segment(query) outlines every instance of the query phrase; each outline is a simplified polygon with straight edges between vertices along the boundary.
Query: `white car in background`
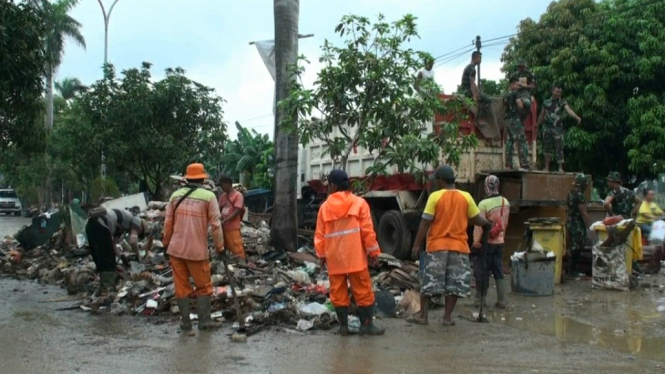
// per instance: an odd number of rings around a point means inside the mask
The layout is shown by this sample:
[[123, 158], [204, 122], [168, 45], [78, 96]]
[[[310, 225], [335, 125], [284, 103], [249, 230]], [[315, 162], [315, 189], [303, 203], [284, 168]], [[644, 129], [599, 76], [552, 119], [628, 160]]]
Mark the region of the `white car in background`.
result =
[[14, 189], [0, 189], [0, 213], [11, 214], [13, 213], [16, 216], [20, 216], [22, 211], [21, 203], [17, 194]]

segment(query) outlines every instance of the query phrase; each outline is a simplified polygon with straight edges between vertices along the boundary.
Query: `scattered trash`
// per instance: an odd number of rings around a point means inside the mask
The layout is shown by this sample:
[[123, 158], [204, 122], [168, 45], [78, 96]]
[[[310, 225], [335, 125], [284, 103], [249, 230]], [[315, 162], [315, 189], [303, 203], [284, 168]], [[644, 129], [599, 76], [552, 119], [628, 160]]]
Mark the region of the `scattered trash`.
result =
[[314, 325], [313, 321], [310, 321], [302, 319], [300, 320], [299, 320], [296, 329], [302, 331], [306, 331], [312, 328]]

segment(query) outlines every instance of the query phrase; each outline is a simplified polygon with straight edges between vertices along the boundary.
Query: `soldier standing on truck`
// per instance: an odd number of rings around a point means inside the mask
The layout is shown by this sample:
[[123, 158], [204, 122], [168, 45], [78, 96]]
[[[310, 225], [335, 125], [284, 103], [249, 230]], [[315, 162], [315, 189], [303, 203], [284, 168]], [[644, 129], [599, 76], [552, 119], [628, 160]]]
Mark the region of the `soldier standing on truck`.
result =
[[564, 131], [561, 119], [562, 109], [564, 109], [571, 117], [575, 118], [578, 124], [581, 122], [581, 118], [571, 109], [565, 100], [561, 98], [562, 94], [562, 90], [561, 85], [554, 85], [552, 88], [552, 97], [543, 103], [543, 109], [539, 117], [538, 122], [539, 129], [542, 129], [543, 152], [545, 159], [545, 165], [544, 170], [548, 172], [552, 154], [556, 152], [559, 172], [563, 172], [564, 157], [563, 148], [563, 143]]
[[506, 155], [506, 167], [513, 170], [513, 145], [517, 146], [517, 150], [519, 157], [519, 161], [521, 169], [529, 169], [528, 150], [524, 126], [521, 118], [521, 114], [525, 109], [522, 100], [519, 96], [519, 82], [518, 77], [514, 76], [510, 78], [509, 85], [510, 91], [504, 95], [503, 100], [505, 126], [507, 130]]
[[517, 65], [518, 69], [511, 77], [516, 77], [519, 82], [519, 91], [518, 89], [519, 96], [523, 103], [525, 108], [525, 114], [530, 110], [531, 104], [534, 100], [532, 95], [532, 91], [535, 90], [536, 84], [535, 77], [530, 71], [526, 69], [526, 66], [523, 60], [519, 60]]
[[428, 324], [428, 315], [429, 303], [432, 297], [445, 296], [445, 311], [442, 322], [443, 326], [451, 326], [455, 324], [452, 318], [452, 313], [459, 297], [468, 297], [470, 290], [471, 273], [469, 256], [470, 250], [468, 243], [467, 229], [469, 222], [486, 230], [491, 229], [491, 222], [480, 216], [480, 212], [473, 199], [468, 193], [455, 188], [455, 174], [450, 166], [445, 165], [438, 167], [431, 178], [436, 191], [430, 194], [423, 213], [418, 231], [412, 250], [412, 255], [417, 259], [423, 244], [427, 241], [423, 270], [420, 274], [421, 287], [420, 308], [419, 313], [409, 318], [406, 322], [424, 325]]
[[634, 218], [641, 204], [641, 200], [633, 191], [626, 188], [621, 185], [621, 177], [620, 172], [609, 172], [608, 179], [608, 186], [610, 189], [603, 205], [610, 216], [620, 215], [624, 217], [624, 219]]
[[473, 51], [472, 56], [471, 63], [466, 66], [463, 72], [460, 88], [460, 93], [467, 97], [472, 98], [478, 109], [476, 120], [486, 114], [491, 103], [491, 99], [481, 92], [476, 82], [477, 73], [476, 72], [476, 67], [482, 62], [482, 54], [478, 51]]
[[567, 200], [567, 215], [566, 230], [569, 236], [568, 251], [569, 255], [568, 268], [567, 272], [569, 276], [574, 276], [577, 271], [577, 265], [587, 240], [587, 228], [591, 226], [590, 218], [589, 218], [586, 206], [586, 200], [584, 194], [588, 184], [588, 178], [583, 174], [577, 175], [573, 184], [573, 189], [568, 193]]

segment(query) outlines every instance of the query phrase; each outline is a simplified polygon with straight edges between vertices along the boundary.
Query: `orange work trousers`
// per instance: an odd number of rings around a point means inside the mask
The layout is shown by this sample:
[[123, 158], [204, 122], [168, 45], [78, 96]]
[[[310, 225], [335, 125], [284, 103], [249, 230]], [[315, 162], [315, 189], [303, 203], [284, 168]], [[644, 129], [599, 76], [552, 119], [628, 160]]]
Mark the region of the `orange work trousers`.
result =
[[[191, 261], [171, 256], [170, 259], [172, 269], [175, 288], [175, 292], [176, 298], [188, 298], [194, 294], [197, 296], [211, 296], [213, 292], [213, 288], [211, 276], [211, 266], [209, 260], [199, 261]], [[194, 279], [195, 291], [192, 287], [189, 279], [190, 275]]]
[[230, 231], [224, 231], [224, 243], [225, 249], [230, 251], [234, 255], [240, 258], [245, 259], [246, 257], [242, 238], [240, 229], [236, 230]]
[[351, 291], [357, 306], [362, 307], [373, 306], [375, 302], [375, 297], [372, 289], [372, 285], [370, 275], [368, 269], [362, 271], [347, 274], [329, 275], [330, 286], [329, 295], [333, 306], [338, 307], [348, 307], [350, 302], [347, 279], [351, 286]]

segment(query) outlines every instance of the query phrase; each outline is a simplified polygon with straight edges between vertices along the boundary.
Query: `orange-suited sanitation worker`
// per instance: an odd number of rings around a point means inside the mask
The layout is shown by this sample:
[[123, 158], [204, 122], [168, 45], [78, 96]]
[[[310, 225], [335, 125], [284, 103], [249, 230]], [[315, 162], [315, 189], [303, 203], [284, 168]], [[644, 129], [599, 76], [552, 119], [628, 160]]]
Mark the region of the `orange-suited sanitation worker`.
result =
[[315, 236], [315, 248], [322, 267], [327, 266], [330, 283], [330, 299], [335, 308], [340, 326], [338, 334], [345, 336], [349, 334], [348, 319], [350, 302], [348, 285], [350, 284], [353, 297], [358, 308], [358, 315], [361, 323], [360, 335], [382, 335], [386, 330], [373, 325], [373, 308], [375, 301], [367, 260], [375, 262], [380, 252], [367, 202], [362, 198], [355, 196], [349, 189], [349, 179], [347, 173], [341, 170], [333, 170], [328, 177], [329, 196], [321, 206], [318, 213]]
[[[202, 164], [196, 163], [188, 165], [186, 176], [187, 185], [173, 193], [167, 206], [164, 227], [163, 243], [170, 258], [173, 274], [177, 302], [181, 317], [181, 331], [189, 331], [193, 328], [190, 318], [190, 296], [196, 296], [196, 311], [198, 315], [198, 329], [203, 331], [221, 327], [221, 323], [212, 321], [211, 314], [211, 298], [213, 291], [208, 246], [208, 228], [212, 226], [212, 235], [214, 244], [218, 254], [224, 250], [224, 242], [220, 216], [220, 210], [215, 194], [203, 187], [207, 175]], [[194, 280], [195, 290], [191, 286], [190, 277]]]

